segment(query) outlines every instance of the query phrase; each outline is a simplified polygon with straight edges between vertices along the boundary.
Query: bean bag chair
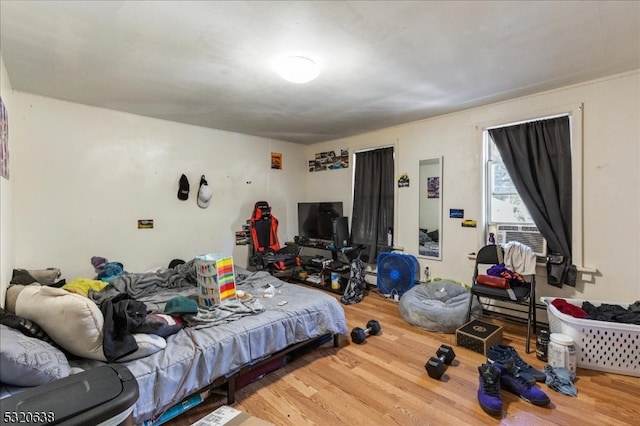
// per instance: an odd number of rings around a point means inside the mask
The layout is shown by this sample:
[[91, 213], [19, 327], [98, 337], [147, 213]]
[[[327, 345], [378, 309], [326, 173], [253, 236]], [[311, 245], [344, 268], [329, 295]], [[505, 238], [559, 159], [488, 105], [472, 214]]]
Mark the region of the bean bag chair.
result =
[[[456, 329], [465, 324], [470, 294], [462, 285], [446, 280], [439, 280], [423, 284], [416, 285], [403, 294], [399, 302], [399, 309], [401, 317], [410, 324], [426, 330], [447, 333], [455, 333]], [[471, 312], [471, 320], [481, 318], [481, 305], [474, 299]]]

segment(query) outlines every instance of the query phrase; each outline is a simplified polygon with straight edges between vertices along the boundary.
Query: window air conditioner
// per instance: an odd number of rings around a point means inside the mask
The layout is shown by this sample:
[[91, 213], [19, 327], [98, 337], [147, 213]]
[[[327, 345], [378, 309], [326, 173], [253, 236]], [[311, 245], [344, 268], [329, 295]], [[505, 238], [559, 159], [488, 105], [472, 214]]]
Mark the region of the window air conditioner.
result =
[[511, 241], [516, 241], [526, 245], [533, 249], [536, 256], [546, 258], [547, 254], [547, 243], [536, 226], [523, 225], [497, 224], [496, 243], [503, 245]]

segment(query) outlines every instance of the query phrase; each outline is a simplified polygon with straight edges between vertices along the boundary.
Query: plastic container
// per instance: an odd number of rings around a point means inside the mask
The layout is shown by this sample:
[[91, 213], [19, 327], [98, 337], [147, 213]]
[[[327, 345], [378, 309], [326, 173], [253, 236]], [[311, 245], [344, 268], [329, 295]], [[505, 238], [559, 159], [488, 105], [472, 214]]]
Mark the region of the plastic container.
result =
[[[562, 313], [551, 304], [554, 298], [546, 297], [541, 297], [541, 301], [546, 304], [550, 331], [554, 333], [561, 333], [569, 336], [573, 339], [576, 352], [576, 367], [640, 377], [640, 329], [639, 325], [609, 322], [576, 318]], [[582, 308], [583, 299], [564, 299], [569, 303]], [[595, 306], [610, 302], [589, 301]], [[623, 307], [628, 308], [627, 304], [613, 303]]]
[[334, 272], [332, 272], [331, 275], [331, 288], [335, 290], [339, 290], [340, 288], [340, 278], [338, 273]]
[[551, 333], [548, 346], [548, 364], [553, 367], [563, 367], [570, 371], [575, 373], [576, 369], [576, 352], [572, 337], [558, 333]]
[[35, 387], [30, 387], [12, 396], [2, 399], [3, 425], [12, 423], [10, 413], [19, 414], [18, 418], [29, 424], [101, 425], [118, 425], [133, 424], [133, 409], [139, 395], [138, 383], [128, 368], [118, 363], [102, 365]]
[[548, 348], [550, 331], [546, 329], [542, 329], [538, 331], [536, 338], [536, 356], [538, 359], [546, 362], [548, 359]]

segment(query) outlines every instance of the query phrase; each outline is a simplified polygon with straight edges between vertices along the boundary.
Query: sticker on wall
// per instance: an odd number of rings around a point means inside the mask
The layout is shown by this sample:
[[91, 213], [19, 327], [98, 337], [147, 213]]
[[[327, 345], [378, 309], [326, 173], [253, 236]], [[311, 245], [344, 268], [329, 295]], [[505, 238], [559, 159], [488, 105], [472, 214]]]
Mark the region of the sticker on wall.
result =
[[398, 186], [399, 188], [404, 187], [409, 187], [410, 185], [410, 180], [407, 173], [404, 173], [399, 177], [398, 182]]
[[235, 231], [235, 244], [238, 245], [248, 245], [250, 242], [251, 236], [250, 238], [250, 233], [246, 231]]
[[337, 155], [335, 151], [331, 151], [316, 153], [314, 160], [309, 160], [308, 164], [309, 172], [314, 172], [328, 170], [334, 170], [348, 168], [349, 164], [349, 149], [340, 149], [340, 155]]
[[235, 245], [247, 245], [251, 244], [251, 238], [250, 224], [250, 220], [246, 220], [245, 224], [242, 225], [242, 231], [235, 231]]
[[427, 180], [427, 192], [428, 198], [439, 198], [440, 192], [440, 177], [428, 177]]
[[282, 153], [271, 152], [271, 169], [282, 170], [283, 168], [282, 157]]
[[137, 225], [138, 229], [153, 229], [154, 227], [154, 220], [152, 219], [142, 219], [137, 221]]
[[8, 136], [8, 119], [7, 112], [1, 97], [0, 98], [0, 174], [4, 179], [9, 179], [9, 159]]
[[464, 218], [464, 210], [462, 209], [450, 209], [449, 217], [452, 218], [460, 218], [460, 219]]

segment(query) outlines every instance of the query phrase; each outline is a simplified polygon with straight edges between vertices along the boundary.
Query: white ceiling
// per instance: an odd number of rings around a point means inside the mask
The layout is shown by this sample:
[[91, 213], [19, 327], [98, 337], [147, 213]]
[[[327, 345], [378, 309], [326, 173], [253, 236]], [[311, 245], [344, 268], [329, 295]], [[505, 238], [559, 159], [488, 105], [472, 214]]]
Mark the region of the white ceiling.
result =
[[[157, 118], [305, 144], [336, 139], [640, 68], [640, 2], [636, 1], [291, 1], [281, 2], [259, 1], [127, 1], [0, 1], [1, 31], [0, 48], [13, 89], [20, 91]], [[304, 53], [317, 60], [323, 69], [319, 78], [302, 86], [281, 80], [270, 68], [271, 59], [284, 52]]]

